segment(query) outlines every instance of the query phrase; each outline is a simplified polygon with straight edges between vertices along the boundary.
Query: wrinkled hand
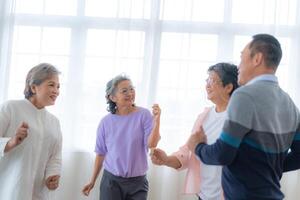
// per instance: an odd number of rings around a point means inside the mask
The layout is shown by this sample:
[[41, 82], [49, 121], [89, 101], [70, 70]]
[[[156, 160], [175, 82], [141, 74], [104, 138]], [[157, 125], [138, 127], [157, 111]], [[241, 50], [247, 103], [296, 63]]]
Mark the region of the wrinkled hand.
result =
[[84, 186], [83, 190], [82, 188], [82, 193], [86, 196], [88, 196], [90, 192], [93, 188], [94, 187], [94, 183], [92, 182]]
[[159, 119], [161, 114], [161, 110], [158, 104], [153, 104], [152, 109], [152, 113], [154, 117], [154, 119]]
[[59, 181], [60, 177], [59, 175], [52, 175], [54, 176], [50, 176], [46, 179], [46, 183], [45, 183], [47, 187], [49, 190], [53, 190], [57, 189], [59, 185]]
[[22, 143], [27, 136], [28, 134], [28, 129], [29, 127], [27, 123], [26, 122], [22, 122], [22, 123], [17, 130], [15, 135], [8, 141], [6, 149], [7, 151], [13, 148]]
[[155, 149], [153, 149], [153, 150], [150, 156], [151, 156], [152, 163], [156, 165], [165, 165], [167, 163], [168, 157], [166, 153], [164, 153], [166, 152], [158, 148]]
[[207, 141], [207, 139], [202, 126], [201, 126], [199, 130], [198, 130], [192, 134], [191, 135], [188, 140], [187, 144], [189, 149], [190, 149], [190, 151], [194, 152], [196, 147], [199, 143], [206, 143]]

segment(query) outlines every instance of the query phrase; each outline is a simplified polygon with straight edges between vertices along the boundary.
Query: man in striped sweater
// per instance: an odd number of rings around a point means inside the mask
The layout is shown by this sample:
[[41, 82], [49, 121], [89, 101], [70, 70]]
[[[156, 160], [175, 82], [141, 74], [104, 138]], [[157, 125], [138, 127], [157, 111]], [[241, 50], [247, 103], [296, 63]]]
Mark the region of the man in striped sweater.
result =
[[275, 73], [282, 57], [282, 52], [280, 44], [276, 38], [267, 34], [259, 34], [254, 36], [252, 40], [244, 49], [241, 53], [241, 61], [239, 67], [239, 84], [243, 86], [235, 91], [230, 100], [228, 108], [228, 115], [223, 127], [220, 138], [213, 145], [207, 145], [204, 131], [199, 131], [190, 137], [188, 144], [190, 149], [195, 152], [204, 163], [214, 165], [223, 165], [222, 178], [222, 183], [225, 199], [269, 200], [282, 200], [284, 196], [280, 189], [280, 181], [283, 172], [300, 169], [300, 116], [299, 111], [287, 93], [280, 88]]

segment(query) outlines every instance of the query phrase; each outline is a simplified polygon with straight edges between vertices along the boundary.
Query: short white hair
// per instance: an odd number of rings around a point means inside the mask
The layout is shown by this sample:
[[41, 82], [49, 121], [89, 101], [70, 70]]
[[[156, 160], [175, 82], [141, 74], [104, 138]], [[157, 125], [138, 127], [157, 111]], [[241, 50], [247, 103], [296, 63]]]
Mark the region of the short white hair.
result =
[[59, 75], [60, 73], [54, 66], [48, 63], [41, 63], [31, 69], [28, 73], [26, 79], [25, 87], [24, 92], [25, 98], [28, 99], [34, 95], [34, 94], [31, 89], [31, 86], [34, 85], [39, 85], [47, 79], [48, 79], [54, 75]]

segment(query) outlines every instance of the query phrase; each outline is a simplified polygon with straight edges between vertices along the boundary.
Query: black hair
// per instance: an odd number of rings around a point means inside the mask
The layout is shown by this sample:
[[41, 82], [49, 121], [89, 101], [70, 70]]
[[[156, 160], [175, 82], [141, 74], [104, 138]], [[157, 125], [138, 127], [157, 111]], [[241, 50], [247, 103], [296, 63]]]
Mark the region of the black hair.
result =
[[232, 94], [234, 90], [238, 88], [238, 69], [236, 65], [228, 63], [218, 63], [209, 67], [208, 72], [213, 72], [217, 73], [221, 80], [224, 87], [225, 86], [232, 83], [233, 87], [233, 88], [231, 92], [230, 91], [230, 95]]

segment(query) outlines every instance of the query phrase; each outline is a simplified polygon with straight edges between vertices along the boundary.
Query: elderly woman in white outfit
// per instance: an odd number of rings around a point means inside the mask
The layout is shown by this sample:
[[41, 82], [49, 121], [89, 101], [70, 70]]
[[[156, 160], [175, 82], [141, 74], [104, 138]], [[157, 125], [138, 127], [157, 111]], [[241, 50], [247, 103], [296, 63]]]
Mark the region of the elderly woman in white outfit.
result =
[[[222, 166], [217, 166], [207, 165], [201, 162], [194, 153], [190, 151], [186, 143], [171, 155], [167, 155], [165, 151], [157, 148], [153, 152], [151, 156], [152, 162], [157, 165], [164, 165], [179, 170], [187, 170], [183, 193], [186, 194], [196, 194], [199, 200], [223, 200], [223, 197], [221, 185]], [[237, 79], [238, 81], [238, 71], [237, 66], [229, 63], [217, 63], [217, 64], [210, 66], [208, 70], [208, 78], [206, 81], [206, 87], [207, 97], [214, 105], [206, 108], [198, 117], [192, 130], [192, 134], [202, 126], [207, 136], [207, 143], [210, 144], [215, 142], [219, 138], [226, 116], [226, 110], [231, 95], [238, 86]]]
[[61, 167], [61, 158], [62, 138], [60, 126], [58, 119], [44, 108], [47, 106], [54, 105], [59, 93], [59, 89], [60, 85], [58, 76], [60, 72], [53, 66], [46, 63], [42, 63], [32, 68], [27, 75], [24, 93], [26, 99], [18, 100], [11, 100], [4, 103], [0, 109], [0, 198], [4, 200], [44, 200], [49, 199], [50, 190], [54, 190], [58, 187]]

